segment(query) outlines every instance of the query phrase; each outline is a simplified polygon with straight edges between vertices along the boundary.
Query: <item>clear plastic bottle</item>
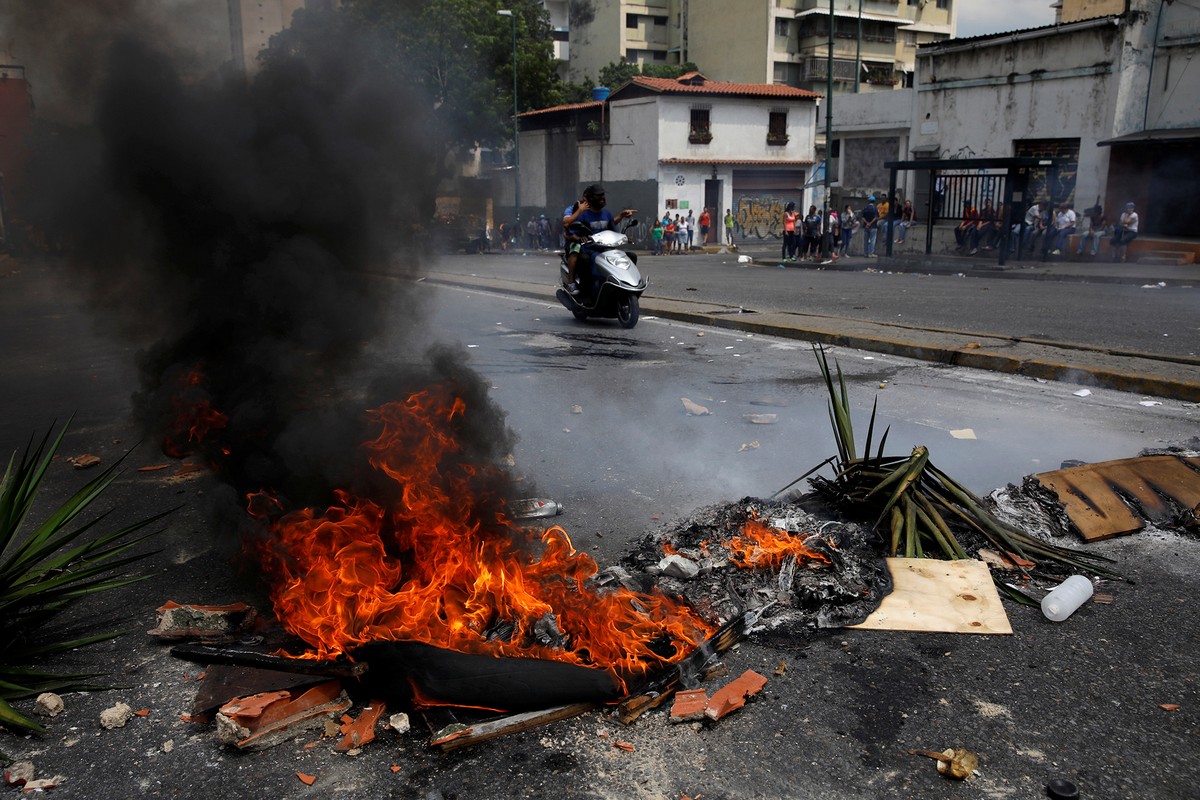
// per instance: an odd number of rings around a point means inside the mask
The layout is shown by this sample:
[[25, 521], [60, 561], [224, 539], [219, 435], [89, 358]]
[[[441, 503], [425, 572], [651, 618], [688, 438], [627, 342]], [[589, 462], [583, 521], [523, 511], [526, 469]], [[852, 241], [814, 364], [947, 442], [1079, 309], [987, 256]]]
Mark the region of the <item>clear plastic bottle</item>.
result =
[[1075, 610], [1093, 595], [1093, 585], [1089, 579], [1081, 575], [1073, 575], [1068, 578], [1044, 597], [1041, 603], [1041, 608], [1046, 618], [1055, 622], [1060, 622], [1068, 618]]
[[512, 510], [512, 517], [518, 519], [548, 517], [556, 516], [562, 513], [563, 509], [562, 505], [553, 500], [542, 498], [531, 498], [515, 501]]

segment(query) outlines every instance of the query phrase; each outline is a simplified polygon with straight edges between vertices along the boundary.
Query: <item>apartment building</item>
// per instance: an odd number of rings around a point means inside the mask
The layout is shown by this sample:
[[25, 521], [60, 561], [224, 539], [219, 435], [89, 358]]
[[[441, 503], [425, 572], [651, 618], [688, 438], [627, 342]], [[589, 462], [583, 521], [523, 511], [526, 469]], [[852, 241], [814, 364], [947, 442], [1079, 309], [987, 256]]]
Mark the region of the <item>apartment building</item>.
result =
[[295, 12], [300, 9], [327, 9], [341, 4], [339, 0], [228, 0], [231, 54], [233, 64], [238, 71], [251, 74], [257, 70], [257, 56], [269, 43], [271, 37], [289, 26]]
[[[637, 3], [624, 0], [584, 0], [571, 3], [571, 50], [569, 76], [577, 81], [596, 76], [601, 68], [622, 58], [632, 63], [695, 64], [715, 79], [739, 82], [783, 84], [825, 93], [829, 63], [830, 3], [826, 0], [676, 0]], [[957, 22], [957, 0], [833, 0], [834, 30], [833, 64], [835, 91], [878, 91], [911, 86], [917, 46], [953, 37]]]

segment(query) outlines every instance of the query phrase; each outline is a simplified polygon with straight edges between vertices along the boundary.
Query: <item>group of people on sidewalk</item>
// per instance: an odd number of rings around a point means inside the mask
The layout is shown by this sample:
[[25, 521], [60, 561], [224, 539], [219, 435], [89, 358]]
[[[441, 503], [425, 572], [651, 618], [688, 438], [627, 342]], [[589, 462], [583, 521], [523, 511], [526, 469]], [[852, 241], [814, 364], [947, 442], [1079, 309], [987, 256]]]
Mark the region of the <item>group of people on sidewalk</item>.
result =
[[782, 262], [813, 261], [822, 260], [822, 240], [828, 236], [829, 261], [850, 256], [855, 238], [861, 233], [862, 244], [856, 254], [869, 258], [877, 257], [876, 249], [880, 230], [886, 230], [890, 218], [896, 245], [905, 243], [907, 232], [916, 222], [915, 210], [910, 199], [894, 210], [887, 195], [883, 193], [878, 201], [875, 195], [870, 195], [861, 209], [856, 210], [848, 202], [840, 212], [831, 207], [822, 215], [815, 206], [810, 206], [807, 215], [801, 216], [791, 201], [785, 207], [782, 220], [783, 234], [781, 256]]
[[[685, 217], [677, 213], [672, 216], [669, 208], [662, 218], [654, 220], [651, 232], [653, 255], [667, 255], [683, 253], [691, 250], [695, 241], [702, 245], [709, 243], [713, 219], [710, 209], [705, 207], [697, 220], [691, 209]], [[726, 210], [723, 220], [725, 231], [725, 244], [733, 245], [734, 218], [731, 210]]]
[[[1024, 233], [1021, 250], [1027, 253], [1034, 252], [1041, 236], [1041, 252], [1045, 255], [1060, 255], [1069, 248], [1069, 239], [1078, 231], [1078, 217], [1068, 202], [1063, 202], [1055, 212], [1048, 201], [1038, 200], [1029, 207], [1024, 218]], [[1086, 228], [1080, 236], [1075, 253], [1077, 257], [1083, 257], [1089, 238], [1091, 242], [1090, 256], [1098, 257], [1101, 240], [1110, 238], [1111, 260], [1115, 262], [1125, 262], [1127, 258], [1127, 247], [1138, 235], [1140, 220], [1134, 203], [1128, 201], [1115, 221], [1110, 221], [1101, 203], [1085, 210]], [[1020, 223], [1012, 225], [1012, 235], [1015, 240], [1020, 234]]]

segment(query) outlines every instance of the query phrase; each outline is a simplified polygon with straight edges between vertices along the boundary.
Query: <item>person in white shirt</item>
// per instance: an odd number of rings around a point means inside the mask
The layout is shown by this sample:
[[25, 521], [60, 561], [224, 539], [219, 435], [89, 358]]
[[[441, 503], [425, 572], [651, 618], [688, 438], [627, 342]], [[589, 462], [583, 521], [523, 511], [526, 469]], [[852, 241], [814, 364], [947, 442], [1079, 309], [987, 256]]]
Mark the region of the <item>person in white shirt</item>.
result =
[[1139, 218], [1134, 203], [1129, 202], [1124, 205], [1123, 211], [1114, 228], [1111, 242], [1114, 262], [1126, 262], [1126, 246], [1137, 237], [1138, 233]]
[[685, 252], [690, 250], [690, 246], [691, 238], [689, 220], [687, 217], [681, 217], [677, 223], [676, 238], [678, 249]]
[[1056, 234], [1051, 255], [1059, 255], [1069, 240], [1069, 237], [1075, 233], [1076, 215], [1067, 202], [1060, 204], [1058, 213], [1055, 219], [1055, 228]]

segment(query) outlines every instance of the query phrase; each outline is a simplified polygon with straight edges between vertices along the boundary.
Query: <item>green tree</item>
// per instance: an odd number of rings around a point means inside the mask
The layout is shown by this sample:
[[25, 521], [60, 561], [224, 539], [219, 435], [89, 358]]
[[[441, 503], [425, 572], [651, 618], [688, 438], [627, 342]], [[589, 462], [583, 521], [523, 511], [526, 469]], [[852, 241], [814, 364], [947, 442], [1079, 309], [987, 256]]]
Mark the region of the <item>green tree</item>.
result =
[[631, 80], [634, 76], [641, 75], [649, 77], [666, 78], [676, 78], [685, 73], [699, 70], [694, 63], [686, 62], [680, 65], [658, 64], [644, 64], [640, 66], [634, 63], [629, 63], [623, 58], [618, 62], [611, 62], [600, 71], [598, 85], [608, 87], [614, 90]]

